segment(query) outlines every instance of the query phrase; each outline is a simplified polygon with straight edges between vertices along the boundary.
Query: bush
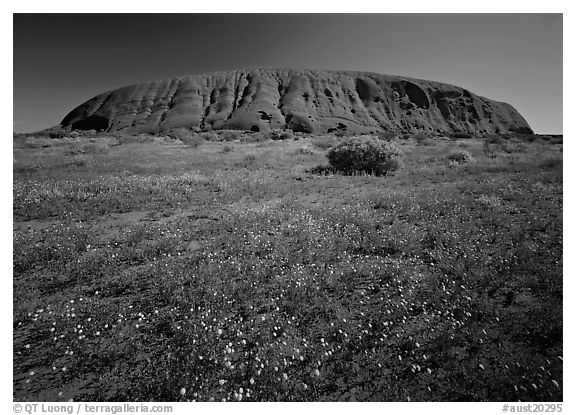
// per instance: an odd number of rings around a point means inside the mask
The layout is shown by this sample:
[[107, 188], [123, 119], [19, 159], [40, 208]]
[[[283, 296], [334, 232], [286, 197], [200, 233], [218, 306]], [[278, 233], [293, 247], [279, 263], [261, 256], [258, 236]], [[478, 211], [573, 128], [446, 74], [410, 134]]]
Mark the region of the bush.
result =
[[219, 137], [217, 133], [213, 131], [207, 131], [209, 132], [204, 132], [200, 133], [200, 136], [206, 141], [219, 141]]
[[309, 155], [314, 154], [314, 150], [313, 152], [311, 149], [303, 147], [297, 148], [294, 152], [295, 155]]
[[257, 143], [262, 142], [268, 140], [268, 134], [263, 132], [249, 132], [251, 133], [243, 134], [241, 138], [241, 142], [250, 143]]
[[401, 152], [397, 146], [391, 143], [386, 143], [371, 137], [364, 136], [346, 139], [328, 151], [327, 157], [332, 167], [339, 171], [349, 174], [360, 172], [377, 175], [385, 175], [390, 170], [396, 169], [400, 166], [398, 160], [401, 156]]
[[563, 136], [553, 136], [549, 141], [550, 144], [556, 144], [554, 145], [563, 144]]
[[77, 167], [82, 167], [87, 165], [88, 159], [87, 157], [81, 154], [80, 155], [74, 156], [71, 162], [71, 164]]
[[450, 134], [450, 138], [459, 139], [467, 139], [472, 138], [472, 134], [468, 133], [459, 132], [455, 132], [455, 133]]
[[456, 149], [458, 150], [454, 150], [448, 154], [447, 159], [450, 161], [458, 163], [465, 163], [471, 160], [472, 160], [472, 155], [467, 151], [463, 149]]
[[28, 141], [28, 137], [22, 134], [18, 134], [13, 136], [13, 148], [16, 149], [24, 149], [35, 148], [35, 145], [29, 139]]
[[306, 170], [306, 172], [312, 174], [325, 176], [335, 174], [338, 172], [332, 166], [318, 165]]
[[285, 140], [292, 139], [292, 130], [285, 130], [275, 129], [270, 132], [270, 138], [273, 140]]
[[241, 140], [244, 136], [244, 131], [236, 130], [222, 130], [217, 133], [213, 132], [216, 136], [216, 140], [221, 141], [230, 141]]
[[378, 138], [381, 140], [389, 142], [394, 140], [399, 134], [400, 133], [389, 131], [381, 131], [377, 133]]
[[252, 154], [248, 154], [250, 155], [245, 156], [242, 163], [244, 168], [247, 168], [253, 166], [256, 162], [257, 158], [256, 155]]
[[429, 144], [429, 138], [426, 134], [419, 132], [420, 133], [416, 133], [413, 137], [417, 144], [420, 145], [425, 145]]
[[489, 157], [496, 157], [495, 153], [499, 151], [504, 151], [502, 152], [510, 153], [510, 149], [508, 147], [508, 142], [502, 136], [494, 135], [488, 135], [484, 140], [483, 149], [485, 154]]
[[542, 160], [539, 164], [540, 167], [547, 170], [562, 169], [563, 165], [563, 160], [562, 156], [554, 156], [550, 157], [547, 157]]
[[204, 138], [196, 133], [185, 128], [179, 128], [169, 132], [167, 135], [172, 138], [179, 140], [185, 145], [189, 147], [195, 148], [202, 144], [205, 141]]

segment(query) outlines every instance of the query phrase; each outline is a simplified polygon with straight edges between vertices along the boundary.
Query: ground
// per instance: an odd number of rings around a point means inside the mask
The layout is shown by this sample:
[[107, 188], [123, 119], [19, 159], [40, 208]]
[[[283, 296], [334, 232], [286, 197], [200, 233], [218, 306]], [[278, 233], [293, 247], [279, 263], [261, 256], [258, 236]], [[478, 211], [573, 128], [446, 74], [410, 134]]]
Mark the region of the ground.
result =
[[[13, 364], [14, 399], [20, 401], [65, 400], [104, 401], [281, 400], [285, 401], [356, 400], [395, 401], [562, 401], [562, 142], [512, 140], [487, 145], [483, 139], [398, 140], [404, 156], [402, 168], [384, 176], [326, 174], [315, 167], [327, 164], [325, 150], [333, 138], [302, 136], [280, 141], [230, 141], [182, 142], [169, 139], [123, 140], [107, 136], [70, 139], [21, 139], [14, 141]], [[471, 153], [472, 161], [447, 155], [461, 149]]]

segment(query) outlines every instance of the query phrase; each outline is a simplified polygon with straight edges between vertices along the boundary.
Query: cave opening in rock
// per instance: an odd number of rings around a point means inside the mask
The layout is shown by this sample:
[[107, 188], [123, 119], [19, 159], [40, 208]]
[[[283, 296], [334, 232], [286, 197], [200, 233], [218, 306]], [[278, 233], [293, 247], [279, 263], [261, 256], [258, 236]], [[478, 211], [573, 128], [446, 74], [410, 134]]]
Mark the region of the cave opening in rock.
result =
[[404, 86], [405, 92], [408, 96], [411, 102], [415, 104], [417, 107], [427, 109], [430, 105], [429, 100], [425, 92], [417, 85], [410, 82], [405, 82]]
[[104, 131], [108, 129], [109, 125], [109, 119], [105, 117], [98, 115], [92, 115], [88, 117], [75, 122], [72, 124], [72, 128], [78, 130], [89, 130]]

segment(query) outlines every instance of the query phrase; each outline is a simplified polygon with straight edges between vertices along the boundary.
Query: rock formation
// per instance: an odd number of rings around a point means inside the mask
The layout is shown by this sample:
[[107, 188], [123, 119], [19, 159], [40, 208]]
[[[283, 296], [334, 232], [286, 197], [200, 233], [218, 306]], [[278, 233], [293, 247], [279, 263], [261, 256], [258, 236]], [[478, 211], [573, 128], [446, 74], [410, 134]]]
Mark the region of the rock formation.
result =
[[248, 69], [187, 76], [129, 86], [101, 94], [75, 108], [61, 122], [62, 127], [69, 129], [135, 133], [143, 132], [156, 133], [180, 127], [194, 128], [204, 130], [235, 129], [262, 131], [285, 128], [303, 132], [320, 133], [342, 130], [349, 132], [367, 132], [380, 130], [410, 132], [421, 131], [431, 133], [479, 133], [532, 132], [527, 122], [511, 105], [481, 97], [463, 88], [438, 82], [364, 72], [340, 71], [273, 69]]

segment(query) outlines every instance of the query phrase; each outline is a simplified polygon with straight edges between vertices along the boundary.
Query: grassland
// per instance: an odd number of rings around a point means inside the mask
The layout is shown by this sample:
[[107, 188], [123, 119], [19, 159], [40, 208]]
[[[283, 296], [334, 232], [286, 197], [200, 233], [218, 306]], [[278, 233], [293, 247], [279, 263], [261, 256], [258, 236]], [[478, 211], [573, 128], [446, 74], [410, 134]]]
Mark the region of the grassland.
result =
[[[171, 139], [128, 142], [105, 136], [95, 139], [23, 139], [14, 142], [13, 377], [14, 400], [167, 401], [271, 401], [373, 400], [380, 401], [558, 401], [563, 399], [562, 324], [562, 144], [536, 140], [487, 143], [481, 139], [435, 140], [422, 144], [410, 139], [397, 142], [404, 154], [403, 168], [384, 177], [320, 174], [330, 137], [255, 142], [215, 141], [182, 143]], [[473, 158], [464, 160], [450, 155], [465, 149]]]

